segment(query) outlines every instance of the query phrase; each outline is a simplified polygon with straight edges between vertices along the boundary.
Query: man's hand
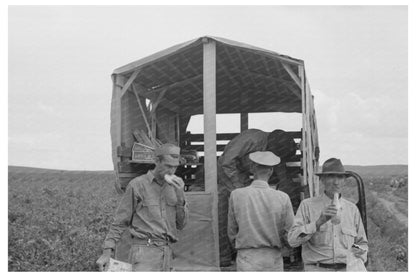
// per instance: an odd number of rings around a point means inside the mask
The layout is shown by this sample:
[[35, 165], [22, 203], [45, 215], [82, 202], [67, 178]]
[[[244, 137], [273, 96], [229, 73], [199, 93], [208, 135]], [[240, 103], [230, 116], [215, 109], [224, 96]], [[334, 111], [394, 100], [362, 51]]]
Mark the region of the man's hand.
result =
[[107, 271], [109, 264], [110, 259], [111, 257], [112, 249], [105, 249], [103, 252], [103, 253], [96, 262], [97, 266], [98, 264], [99, 271]]
[[318, 230], [320, 226], [324, 224], [334, 216], [336, 215], [338, 210], [336, 206], [337, 205], [331, 204], [327, 206], [326, 206], [324, 210], [322, 212], [320, 216], [316, 222], [316, 226]]
[[165, 180], [177, 190], [181, 190], [183, 191], [185, 185], [182, 179], [182, 178], [179, 177], [175, 175], [165, 175]]
[[168, 183], [174, 187], [178, 199], [178, 203], [182, 203], [185, 201], [184, 192], [184, 188], [185, 184], [183, 180], [179, 177], [175, 175], [165, 175], [165, 179]]
[[351, 249], [351, 250], [355, 257], [359, 258], [364, 259], [362, 255], [366, 253], [366, 250], [362, 248], [358, 245], [354, 244]]

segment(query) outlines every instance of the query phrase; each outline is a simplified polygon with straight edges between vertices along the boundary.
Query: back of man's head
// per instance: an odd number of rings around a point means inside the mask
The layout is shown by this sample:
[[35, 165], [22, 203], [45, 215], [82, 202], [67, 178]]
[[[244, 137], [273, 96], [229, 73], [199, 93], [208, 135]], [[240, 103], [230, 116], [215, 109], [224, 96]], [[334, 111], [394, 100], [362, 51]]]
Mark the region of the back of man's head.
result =
[[267, 144], [266, 150], [269, 151], [273, 152], [273, 153], [281, 158], [286, 159], [296, 154], [296, 148], [297, 150], [296, 144], [292, 137], [286, 132], [282, 130], [278, 129], [272, 132], [268, 135]]

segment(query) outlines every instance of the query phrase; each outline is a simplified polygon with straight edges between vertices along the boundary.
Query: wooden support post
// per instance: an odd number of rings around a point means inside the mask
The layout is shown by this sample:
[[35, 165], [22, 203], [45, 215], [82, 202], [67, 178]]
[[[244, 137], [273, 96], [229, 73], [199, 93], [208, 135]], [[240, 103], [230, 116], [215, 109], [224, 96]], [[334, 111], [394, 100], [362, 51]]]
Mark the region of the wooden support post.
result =
[[[307, 125], [306, 103], [306, 94], [304, 89], [301, 85], [302, 105], [302, 143], [301, 147], [302, 149], [302, 162], [301, 164], [303, 172], [302, 181], [304, 185], [308, 185], [309, 192], [311, 198], [313, 195], [313, 189], [311, 184], [308, 184], [307, 178], [308, 174], [307, 165], [308, 156], [307, 147], [307, 129], [306, 131]], [[299, 66], [299, 72], [303, 72], [303, 66]]]
[[152, 105], [152, 111], [150, 112], [155, 113], [157, 109], [157, 108], [164, 96], [167, 90], [167, 88], [159, 92], [159, 94], [156, 100]]
[[145, 112], [139, 96], [139, 93], [134, 85], [133, 86], [133, 91], [136, 97], [137, 102], [140, 109], [141, 113], [146, 125], [148, 132], [148, 137], [151, 133], [151, 129], [150, 126], [148, 122], [147, 116]]
[[151, 132], [152, 130], [151, 134], [153, 139], [157, 139], [156, 134], [157, 136], [157, 127], [156, 114], [152, 113], [151, 116]]
[[[160, 89], [150, 92], [146, 91], [146, 89], [142, 86], [138, 84], [133, 83], [132, 86], [134, 88], [138, 91], [139, 96], [149, 99], [149, 105], [153, 105], [152, 101], [156, 101], [156, 94], [161, 91], [170, 88], [169, 86], [162, 88], [164, 89]], [[175, 104], [165, 98], [161, 101], [160, 105], [169, 110], [173, 112], [178, 113], [180, 112], [180, 107]], [[147, 106], [146, 105], [147, 111], [151, 109]]]
[[[312, 94], [311, 95], [311, 99], [312, 119], [312, 123], [314, 127], [313, 132], [313, 152], [314, 168], [314, 172], [318, 172], [319, 168], [319, 154], [317, 158], [316, 153], [316, 148], [319, 148], [318, 129], [316, 118], [316, 115], [314, 107], [314, 98]], [[319, 177], [315, 175], [314, 176], [314, 181], [317, 187], [317, 195], [319, 195]], [[309, 83], [307, 83], [307, 89], [310, 91]]]
[[242, 132], [248, 129], [248, 113], [240, 113], [240, 132]]
[[122, 130], [122, 120], [121, 111], [122, 113], [121, 104], [121, 85], [123, 80], [122, 76], [118, 75], [113, 75], [113, 90], [111, 108], [111, 126], [112, 148], [112, 157], [114, 168], [115, 176], [116, 178], [115, 185], [118, 192], [121, 191], [121, 187], [119, 178], [118, 165], [122, 158], [117, 155], [117, 148], [121, 146], [122, 142], [122, 136], [121, 138]]
[[306, 106], [307, 118], [308, 128], [309, 130], [307, 134], [308, 153], [308, 160], [307, 162], [308, 166], [308, 170], [310, 174], [308, 177], [308, 180], [309, 184], [313, 186], [314, 195], [312, 196], [317, 196], [319, 192], [319, 184], [315, 183], [314, 172], [314, 151], [315, 153], [314, 144], [312, 138], [314, 134], [311, 128], [313, 123], [312, 120], [312, 102], [310, 90], [309, 86], [306, 83], [306, 78], [303, 70], [301, 74], [300, 74], [302, 82], [305, 88], [306, 96]]
[[132, 74], [129, 78], [127, 82], [124, 84], [123, 88], [120, 93], [121, 97], [120, 95], [121, 98], [124, 94], [129, 88], [131, 84], [132, 84], [139, 73], [141, 71], [137, 70], [136, 71], [132, 73]]
[[[301, 89], [304, 90], [304, 87], [301, 80], [299, 78], [292, 70], [289, 65], [288, 65], [283, 62], [282, 63], [282, 64], [285, 69], [290, 76]], [[303, 66], [298, 66], [299, 70], [302, 68], [303, 71]], [[301, 76], [301, 72], [299, 71], [299, 76]]]
[[313, 197], [317, 195], [317, 187], [314, 182], [313, 175], [313, 158], [312, 156], [313, 152], [311, 126], [310, 96], [310, 92], [307, 88], [306, 84], [306, 80], [304, 72], [304, 67], [299, 65], [299, 76], [301, 84], [302, 94], [303, 92], [305, 102], [304, 104], [305, 110], [304, 117], [305, 125], [304, 129], [305, 133], [305, 146], [304, 150], [306, 154], [306, 167], [307, 173], [306, 177], [308, 186], [309, 186], [310, 196]]
[[176, 140], [178, 144], [178, 146], [181, 146], [180, 133], [180, 115], [178, 114], [176, 114]]
[[219, 266], [219, 245], [218, 222], [218, 205], [217, 172], [216, 145], [216, 48], [215, 41], [206, 38], [203, 44], [203, 97], [204, 119], [204, 163], [205, 191], [212, 193], [213, 199], [212, 215], [213, 219], [213, 229], [215, 245], [216, 261], [217, 266]]

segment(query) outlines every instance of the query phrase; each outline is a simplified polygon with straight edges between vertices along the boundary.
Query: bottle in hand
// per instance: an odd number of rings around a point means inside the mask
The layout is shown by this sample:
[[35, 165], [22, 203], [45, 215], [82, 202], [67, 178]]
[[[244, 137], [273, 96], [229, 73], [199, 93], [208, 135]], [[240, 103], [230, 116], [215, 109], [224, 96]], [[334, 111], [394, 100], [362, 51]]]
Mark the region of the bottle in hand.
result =
[[336, 215], [332, 217], [331, 222], [331, 223], [335, 225], [340, 224], [340, 218], [339, 214], [340, 206], [339, 197], [339, 193], [334, 193], [333, 204], [337, 207], [337, 211], [338, 210]]

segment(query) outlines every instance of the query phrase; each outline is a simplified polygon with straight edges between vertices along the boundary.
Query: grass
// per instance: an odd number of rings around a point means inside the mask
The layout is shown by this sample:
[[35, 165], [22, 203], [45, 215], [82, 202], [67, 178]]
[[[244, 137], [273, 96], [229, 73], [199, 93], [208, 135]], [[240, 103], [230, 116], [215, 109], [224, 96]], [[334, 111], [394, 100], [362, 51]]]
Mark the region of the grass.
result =
[[75, 172], [44, 172], [35, 171], [9, 172], [9, 187], [8, 250], [8, 271], [96, 271], [95, 262], [101, 252], [101, 245], [111, 220], [118, 201], [118, 197], [112, 185], [114, 181], [113, 175], [109, 173]]

